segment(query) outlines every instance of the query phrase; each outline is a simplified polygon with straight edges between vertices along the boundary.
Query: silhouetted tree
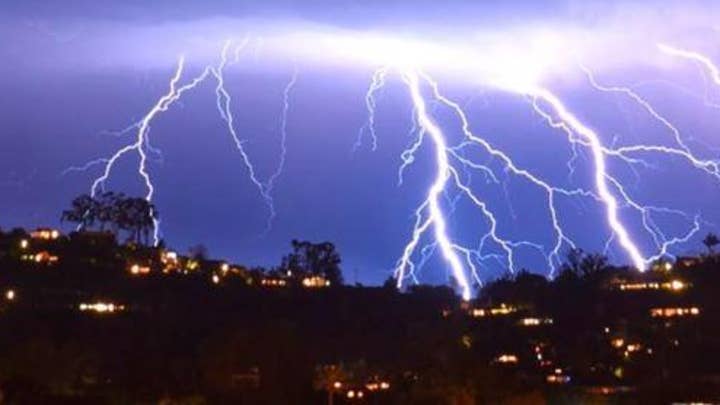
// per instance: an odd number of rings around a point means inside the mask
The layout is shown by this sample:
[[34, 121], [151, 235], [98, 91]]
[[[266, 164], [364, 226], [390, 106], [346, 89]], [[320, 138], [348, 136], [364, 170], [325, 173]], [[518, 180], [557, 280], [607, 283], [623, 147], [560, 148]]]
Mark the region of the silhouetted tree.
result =
[[122, 208], [123, 202], [127, 200], [124, 194], [110, 191], [101, 194], [95, 198], [95, 206], [96, 210], [95, 215], [96, 219], [99, 223], [100, 231], [104, 231], [107, 224], [111, 224], [114, 231], [113, 233], [117, 233], [117, 229], [119, 226], [119, 221], [121, 217], [120, 212]]
[[323, 276], [335, 286], [342, 285], [343, 281], [342, 275], [340, 267], [341, 259], [333, 244], [329, 242], [316, 243], [294, 240], [291, 242], [293, 251], [284, 257], [281, 266], [286, 272], [288, 270], [294, 273], [303, 273]]
[[716, 234], [712, 233], [708, 233], [702, 242], [706, 247], [707, 248], [710, 255], [714, 255], [714, 249], [719, 243], [720, 245], [720, 239]]
[[207, 260], [209, 256], [208, 250], [206, 246], [202, 244], [198, 244], [188, 248], [188, 252], [189, 256], [195, 260], [202, 261]]
[[153, 228], [155, 220], [158, 216], [158, 212], [153, 204], [142, 198], [126, 197], [123, 193], [105, 192], [95, 198], [89, 195], [81, 195], [72, 201], [70, 209], [63, 211], [61, 220], [78, 223], [81, 230], [85, 230], [93, 226], [96, 222], [99, 223], [99, 230], [104, 232], [107, 225], [111, 225], [114, 235], [120, 230], [127, 231], [130, 235], [129, 239], [137, 243], [143, 241], [148, 245], [150, 232]]
[[62, 212], [61, 221], [66, 221], [79, 224], [81, 230], [84, 230], [92, 226], [98, 218], [98, 201], [86, 193], [75, 198], [71, 203], [71, 208]]
[[382, 286], [384, 290], [393, 291], [397, 290], [397, 281], [395, 277], [393, 276], [389, 276], [384, 282]]
[[158, 218], [159, 214], [155, 206], [143, 198], [134, 198], [134, 211], [135, 223], [138, 229], [138, 233], [142, 234], [146, 246], [150, 244], [150, 233], [154, 228], [155, 222]]
[[608, 260], [607, 257], [601, 254], [589, 254], [581, 249], [577, 248], [569, 251], [566, 258], [566, 262], [561, 266], [561, 272], [569, 271], [580, 277], [587, 277], [600, 271], [607, 268], [608, 264]]

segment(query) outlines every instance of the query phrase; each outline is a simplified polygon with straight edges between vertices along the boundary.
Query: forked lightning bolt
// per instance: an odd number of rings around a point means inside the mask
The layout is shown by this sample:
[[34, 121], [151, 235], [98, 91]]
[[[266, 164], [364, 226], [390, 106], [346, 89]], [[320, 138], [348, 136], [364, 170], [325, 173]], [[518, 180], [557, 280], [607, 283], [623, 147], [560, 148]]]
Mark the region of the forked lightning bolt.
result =
[[[269, 209], [266, 231], [270, 229], [272, 221], [276, 214], [271, 193], [276, 181], [283, 171], [286, 156], [287, 120], [290, 93], [297, 79], [297, 69], [293, 73], [291, 80], [285, 88], [282, 113], [280, 162], [275, 170], [264, 183], [260, 180], [253, 164], [235, 127], [234, 118], [231, 107], [231, 96], [225, 86], [225, 69], [230, 65], [238, 62], [241, 52], [249, 42], [247, 38], [234, 47], [232, 61], [228, 57], [233, 43], [229, 40], [222, 49], [220, 63], [216, 66], [206, 66], [199, 75], [183, 85], [179, 85], [185, 66], [184, 57], [180, 57], [175, 73], [170, 82], [168, 92], [162, 96], [140, 121], [117, 133], [121, 135], [134, 131], [134, 142], [118, 150], [110, 158], [100, 158], [89, 162], [85, 165], [66, 169], [63, 174], [74, 171], [85, 171], [97, 165], [104, 165], [102, 174], [94, 180], [90, 192], [93, 197], [103, 189], [119, 159], [130, 153], [136, 153], [139, 159], [138, 174], [143, 180], [146, 188], [145, 200], [153, 201], [155, 190], [147, 165], [148, 152], [161, 153], [151, 146], [149, 136], [151, 124], [160, 114], [166, 111], [188, 91], [193, 89], [210, 77], [214, 77], [217, 82], [215, 90], [217, 108], [237, 149], [248, 172], [250, 180], [256, 187]], [[153, 239], [155, 244], [159, 243], [160, 235], [159, 218], [153, 218]]]
[[[650, 116], [664, 124], [671, 132], [678, 147], [651, 145], [637, 145], [609, 148], [603, 145], [598, 134], [578, 119], [554, 93], [540, 86], [500, 86], [505, 90], [534, 99], [533, 107], [551, 127], [563, 130], [572, 144], [588, 148], [591, 153], [594, 170], [594, 190], [558, 187], [550, 184], [528, 170], [520, 167], [505, 153], [471, 131], [467, 116], [460, 105], [440, 93], [437, 83], [424, 73], [417, 71], [404, 71], [402, 76], [410, 91], [420, 129], [414, 143], [401, 154], [400, 181], [404, 169], [411, 163], [426, 134], [432, 138], [436, 153], [435, 160], [438, 176], [428, 192], [427, 198], [416, 210], [412, 236], [399, 260], [395, 272], [399, 288], [408, 277], [416, 281], [415, 270], [427, 261], [428, 253], [439, 247], [464, 297], [468, 294], [467, 274], [480, 283], [476, 265], [488, 257], [498, 258], [496, 254], [487, 255], [482, 252], [487, 241], [492, 241], [504, 251], [507, 268], [512, 272], [515, 268], [513, 260], [514, 249], [520, 246], [528, 246], [544, 251], [544, 247], [529, 241], [513, 241], [499, 235], [497, 218], [488, 207], [462, 180], [452, 162], [482, 171], [496, 181], [497, 176], [490, 167], [470, 160], [458, 154], [458, 150], [471, 146], [481, 147], [488, 155], [502, 162], [506, 171], [527, 181], [545, 191], [548, 211], [555, 235], [555, 241], [546, 254], [552, 277], [563, 246], [577, 247], [563, 229], [556, 204], [558, 197], [580, 197], [592, 199], [605, 206], [606, 220], [612, 233], [607, 242], [617, 241], [635, 268], [643, 271], [654, 261], [670, 255], [669, 250], [674, 245], [686, 242], [700, 230], [700, 216], [690, 216], [679, 210], [638, 203], [615, 177], [607, 171], [607, 157], [619, 158], [631, 165], [646, 162], [630, 155], [634, 153], [660, 153], [682, 157], [695, 167], [717, 178], [717, 161], [698, 159], [684, 143], [679, 131], [647, 102], [628, 89], [600, 86], [588, 70], [592, 85], [598, 90], [620, 92], [629, 96], [647, 110]], [[474, 249], [462, 246], [452, 241], [438, 196], [449, 188], [449, 182], [477, 206], [489, 225], [486, 234], [482, 236], [480, 246]], [[433, 99], [453, 111], [461, 122], [464, 140], [459, 146], [448, 146], [445, 135], [429, 115], [421, 89], [422, 82], [430, 88]], [[642, 254], [630, 231], [620, 217], [620, 208], [631, 208], [640, 214], [644, 229], [652, 238], [657, 248], [656, 254], [648, 257]], [[691, 226], [683, 236], [668, 237], [653, 220], [653, 215], [658, 213], [677, 215], [687, 219]], [[433, 228], [434, 241], [420, 250], [420, 259], [417, 265], [413, 260], [423, 236]]]
[[[471, 299], [473, 284], [482, 284], [480, 269], [489, 265], [487, 261], [497, 262], [511, 273], [517, 270], [518, 249], [533, 249], [544, 256], [551, 278], [559, 267], [564, 249], [577, 247], [564, 222], [560, 202], [570, 199], [583, 199], [601, 207], [609, 230], [605, 250], [617, 244], [634, 268], [643, 271], [654, 261], [670, 256], [673, 246], [687, 242], [700, 231], [702, 220], [699, 215], [640, 201], [611, 169], [616, 161], [632, 169], [653, 167], [646, 159], [650, 155], [682, 159], [687, 165], [720, 182], [720, 161], [701, 157], [689, 147], [678, 127], [632, 88], [602, 83], [589, 68], [581, 66], [594, 90], [626, 97], [667, 130], [668, 142], [645, 144], [605, 144], [599, 132], [581, 120], [555, 92], [537, 82], [521, 77], [484, 78], [484, 82], [497, 90], [530, 100], [533, 111], [552, 129], [563, 136], [572, 148], [572, 156], [567, 165], [572, 176], [582, 150], [589, 154], [593, 180], [586, 186], [570, 186], [554, 184], [516, 161], [512, 156], [472, 129], [471, 119], [462, 104], [443, 94], [437, 81], [424, 69], [408, 61], [396, 65], [388, 63], [374, 71], [363, 98], [368, 118], [359, 131], [354, 149], [360, 147], [365, 137], [370, 136], [373, 151], [378, 147], [376, 115], [379, 93], [391, 78], [397, 76], [407, 88], [412, 109], [410, 134], [412, 139], [401, 155], [396, 181], [401, 187], [407, 169], [415, 162], [419, 150], [426, 145], [433, 149], [434, 179], [415, 210], [412, 232], [396, 264], [394, 272], [399, 289], [407, 280], [418, 282], [418, 271], [434, 253], [439, 253], [447, 265], [457, 288], [464, 299]], [[141, 120], [120, 133], [134, 133], [134, 141], [107, 158], [98, 159], [66, 171], [88, 170], [97, 165], [104, 166], [103, 173], [92, 183], [91, 192], [95, 196], [108, 180], [118, 160], [133, 152], [139, 157], [138, 174], [145, 183], [147, 200], [152, 201], [155, 189], [147, 167], [148, 154], [162, 156], [150, 145], [149, 133], [152, 121], [166, 111], [187, 92], [209, 78], [215, 80], [216, 107], [253, 184], [268, 207], [268, 228], [276, 214], [272, 193], [286, 164], [288, 116], [298, 73], [296, 68], [283, 91], [280, 122], [280, 154], [277, 166], [264, 180], [258, 173], [247, 150], [246, 139], [237, 131], [231, 95], [226, 86], [226, 70], [240, 61], [241, 54], [249, 43], [247, 39], [239, 43], [227, 42], [221, 51], [219, 64], [206, 66], [199, 75], [181, 85], [185, 59], [180, 59], [167, 91]], [[507, 184], [501, 184], [511, 176], [541, 192], [553, 239], [546, 243], [511, 238], [504, 230], [503, 221], [470, 182], [473, 173], [483, 174], [489, 186], [502, 186], [507, 194]], [[460, 199], [470, 203], [485, 225], [471, 244], [457, 242], [448, 221]], [[720, 87], [720, 72], [710, 59], [702, 55], [659, 44], [661, 52], [695, 61], [707, 69], [713, 81]], [[679, 217], [688, 223], [688, 229], [681, 235], [669, 235], [657, 222], [660, 215]], [[450, 137], [429, 105], [442, 111], [459, 125], [460, 131]], [[643, 226], [631, 230], [623, 218], [627, 215], [638, 219]], [[642, 252], [644, 239], [652, 240], [653, 252]], [[159, 222], [155, 219], [154, 241], [159, 241]], [[484, 163], [470, 157], [478, 153], [485, 157]], [[478, 62], [470, 59], [468, 65]]]

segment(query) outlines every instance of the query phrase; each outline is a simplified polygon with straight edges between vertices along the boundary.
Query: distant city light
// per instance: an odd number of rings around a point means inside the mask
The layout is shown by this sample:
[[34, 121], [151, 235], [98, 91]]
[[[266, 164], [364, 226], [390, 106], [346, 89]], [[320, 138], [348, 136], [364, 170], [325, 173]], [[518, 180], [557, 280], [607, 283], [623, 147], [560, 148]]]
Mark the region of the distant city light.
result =
[[688, 288], [688, 284], [678, 279], [674, 279], [668, 282], [645, 282], [625, 283], [619, 284], [619, 289], [622, 291], [631, 291], [654, 290], [661, 290], [680, 291], [684, 290]]
[[16, 296], [16, 294], [14, 290], [10, 289], [6, 291], [5, 296], [6, 300], [11, 301], [15, 300]]
[[130, 268], [130, 270], [131, 274], [136, 275], [144, 275], [149, 274], [151, 270], [149, 266], [142, 266], [138, 264], [133, 264]]
[[82, 312], [93, 312], [101, 314], [120, 312], [125, 310], [125, 306], [109, 302], [98, 302], [94, 303], [80, 303], [77, 308]]
[[275, 278], [263, 278], [261, 281], [261, 285], [271, 287], [284, 287], [287, 285], [287, 281], [285, 279]]
[[530, 317], [528, 318], [524, 318], [520, 319], [519, 324], [523, 326], [530, 326], [549, 325], [553, 324], [553, 319], [551, 318], [538, 318]]
[[654, 308], [650, 309], [650, 313], [651, 317], [670, 318], [674, 317], [697, 316], [700, 314], [700, 309], [697, 307], [668, 307], [666, 308]]
[[511, 314], [517, 312], [518, 308], [517, 308], [504, 303], [497, 307], [483, 308], [474, 308], [470, 310], [470, 316], [478, 318], [490, 316], [502, 316]]
[[519, 361], [517, 356], [513, 354], [502, 354], [496, 358], [496, 362], [498, 363], [509, 364], [515, 364]]
[[319, 276], [313, 276], [311, 277], [307, 277], [303, 278], [302, 283], [304, 287], [309, 288], [316, 288], [329, 287], [331, 282], [323, 277]]
[[33, 239], [52, 240], [58, 239], [61, 233], [57, 230], [51, 229], [39, 229], [34, 231], [30, 234]]
[[551, 384], [566, 384], [570, 382], [571, 381], [571, 377], [567, 375], [557, 374], [558, 373], [554, 374], [551, 374], [546, 377], [546, 381]]

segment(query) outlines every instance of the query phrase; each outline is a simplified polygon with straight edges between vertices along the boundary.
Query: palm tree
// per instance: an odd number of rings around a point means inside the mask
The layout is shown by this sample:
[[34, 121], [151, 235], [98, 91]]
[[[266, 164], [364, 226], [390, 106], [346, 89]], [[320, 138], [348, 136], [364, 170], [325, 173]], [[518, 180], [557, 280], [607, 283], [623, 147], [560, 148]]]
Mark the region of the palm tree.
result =
[[98, 218], [99, 206], [97, 200], [86, 193], [75, 198], [71, 203], [71, 208], [62, 212], [61, 221], [67, 221], [79, 224], [80, 231], [92, 226]]
[[116, 218], [117, 223], [120, 228], [126, 230], [130, 233], [130, 239], [137, 243], [145, 242], [145, 244], [149, 244], [150, 232], [154, 228], [155, 222], [158, 216], [158, 212], [153, 204], [142, 198], [124, 198], [117, 201]]
[[123, 193], [105, 192], [96, 199], [98, 207], [97, 214], [97, 219], [100, 224], [100, 231], [104, 231], [106, 224], [111, 224], [113, 228], [113, 233], [117, 233], [119, 212], [121, 206], [121, 202], [127, 199]]
[[714, 247], [720, 244], [720, 239], [716, 234], [712, 233], [708, 233], [702, 242], [706, 247], [708, 249], [709, 255], [713, 255], [714, 253]]

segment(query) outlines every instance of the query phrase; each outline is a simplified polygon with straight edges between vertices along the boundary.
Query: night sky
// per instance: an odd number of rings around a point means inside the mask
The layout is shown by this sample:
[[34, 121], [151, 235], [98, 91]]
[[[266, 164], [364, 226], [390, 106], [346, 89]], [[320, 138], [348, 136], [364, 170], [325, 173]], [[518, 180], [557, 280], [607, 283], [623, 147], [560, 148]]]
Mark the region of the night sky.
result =
[[[156, 188], [155, 202], [161, 214], [163, 239], [181, 253], [199, 242], [207, 246], [211, 255], [250, 265], [277, 265], [293, 238], [334, 241], [343, 256], [345, 277], [349, 282], [379, 283], [389, 276], [411, 234], [416, 207], [422, 202], [434, 175], [433, 145], [423, 143], [401, 186], [397, 186], [401, 152], [411, 143], [412, 108], [404, 82], [392, 74], [378, 95], [375, 121], [379, 147], [373, 151], [369, 137], [354, 151], [358, 133], [369, 118], [364, 99], [375, 68], [362, 54], [355, 59], [317, 51], [310, 39], [350, 37], [358, 33], [423, 41], [445, 48], [469, 47], [482, 54], [484, 47], [531, 42], [537, 32], [549, 33], [570, 44], [543, 74], [543, 84], [557, 93], [576, 115], [599, 133], [605, 145], [655, 144], [672, 145], [672, 134], [626, 96], [594, 91], [579, 65], [587, 65], [604, 84], [631, 87], [680, 130], [687, 145], [702, 159], [719, 159], [720, 89], [698, 64], [660, 54], [655, 43], [663, 42], [698, 51], [720, 62], [719, 7], [711, 2], [614, 2], [520, 1], [478, 6], [471, 2], [406, 1], [184, 1], [62, 2], [4, 1], [0, 6], [0, 228], [59, 226], [60, 213], [76, 195], [87, 192], [102, 168], [96, 165], [83, 172], [63, 170], [109, 155], [133, 140], [133, 132], [116, 134], [142, 118], [167, 88], [181, 53], [187, 58], [186, 78], [199, 74], [205, 64], [216, 64], [225, 40], [253, 37], [240, 62], [227, 69], [226, 86], [232, 95], [236, 127], [261, 179], [268, 176], [278, 167], [283, 91], [297, 69], [297, 82], [290, 94], [287, 121], [287, 161], [273, 194], [277, 215], [269, 232], [264, 232], [268, 209], [249, 178], [216, 107], [215, 81], [204, 82], [151, 123], [150, 142], [161, 154], [152, 152], [148, 166]], [[525, 97], [497, 90], [481, 78], [457, 74], [456, 67], [425, 55], [443, 92], [464, 106], [474, 131], [508, 153], [517, 163], [556, 185], [592, 189], [592, 162], [587, 151], [580, 153], [574, 175], [566, 165], [573, 152], [564, 133], [549, 128]], [[629, 165], [610, 159], [608, 167], [638, 202], [685, 211], [689, 218], [660, 214], [654, 219], [668, 238], [687, 233], [696, 214], [702, 216], [701, 230], [686, 243], [675, 246], [672, 251], [680, 254], [700, 251], [702, 235], [718, 229], [720, 181], [677, 157], [646, 153], [647, 165]], [[473, 186], [496, 214], [501, 235], [548, 246], [554, 240], [543, 193], [509, 174], [498, 185], [480, 173], [468, 171]], [[590, 251], [603, 251], [610, 234], [601, 205], [589, 199], [560, 199], [561, 222], [578, 246]], [[466, 199], [456, 199], [458, 190], [449, 190], [445, 200], [451, 237], [471, 245], [488, 226]], [[106, 188], [144, 196], [145, 190], [137, 172], [137, 158], [132, 154], [117, 164]], [[646, 255], [656, 254], [651, 237], [642, 230], [642, 217], [625, 207], [620, 214]], [[460, 142], [458, 120], [433, 103], [430, 109], [452, 143]], [[518, 249], [517, 265], [545, 274], [549, 271], [543, 256], [533, 249]], [[421, 281], [444, 282], [448, 275], [444, 262], [435, 256], [420, 272]], [[501, 274], [505, 266], [491, 258], [482, 265], [483, 278]], [[613, 242], [608, 252], [614, 263], [627, 263], [627, 259]], [[289, 43], [276, 38], [297, 32], [309, 34]], [[502, 167], [479, 153], [473, 159], [492, 165], [503, 175]], [[343, 49], [353, 55], [367, 50]]]

